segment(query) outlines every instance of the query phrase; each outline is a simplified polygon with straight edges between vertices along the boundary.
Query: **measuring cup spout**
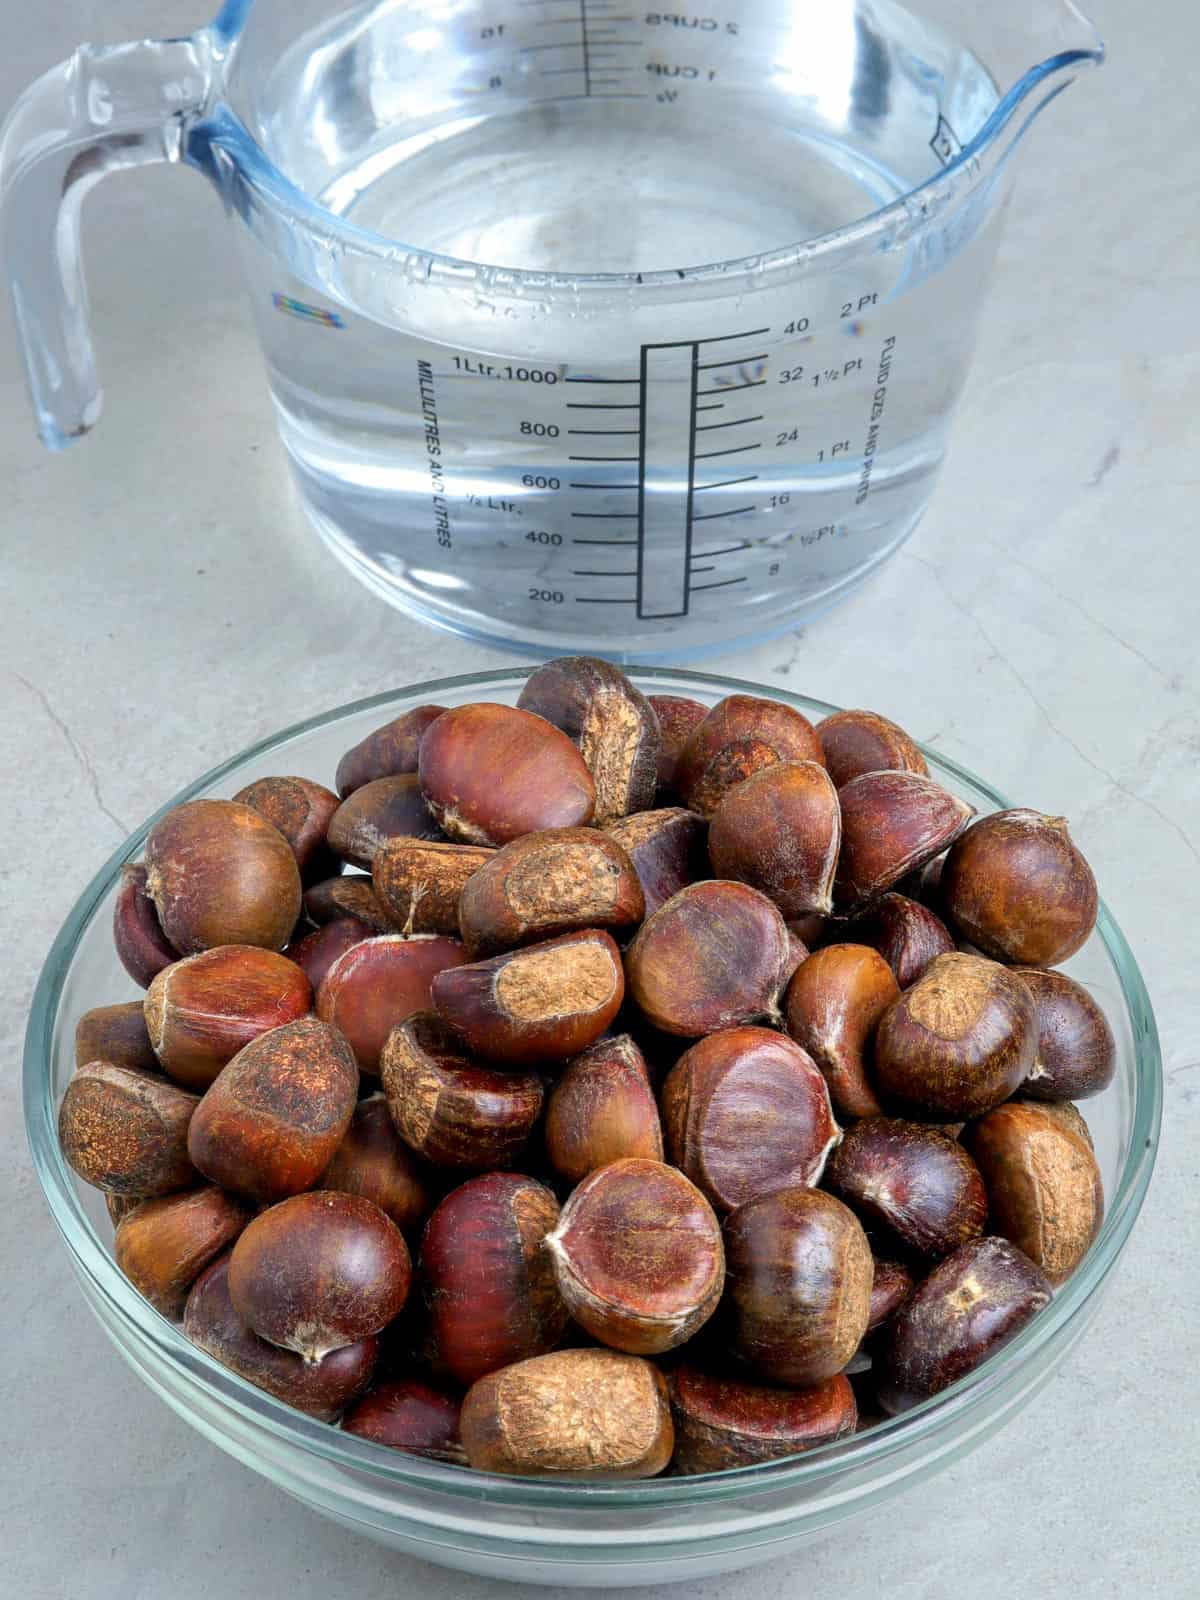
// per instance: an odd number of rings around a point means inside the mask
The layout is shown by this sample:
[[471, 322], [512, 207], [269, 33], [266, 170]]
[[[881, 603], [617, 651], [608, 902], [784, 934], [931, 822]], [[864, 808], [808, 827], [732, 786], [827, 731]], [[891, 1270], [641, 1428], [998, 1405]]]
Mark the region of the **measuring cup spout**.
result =
[[1007, 160], [1035, 119], [1080, 73], [1104, 63], [1106, 45], [1093, 22], [1070, 0], [1024, 0], [1020, 10], [1026, 14], [1024, 26], [1004, 7], [1005, 41], [989, 53], [994, 75], [1001, 85], [1010, 85], [965, 153], [977, 156], [994, 169]]

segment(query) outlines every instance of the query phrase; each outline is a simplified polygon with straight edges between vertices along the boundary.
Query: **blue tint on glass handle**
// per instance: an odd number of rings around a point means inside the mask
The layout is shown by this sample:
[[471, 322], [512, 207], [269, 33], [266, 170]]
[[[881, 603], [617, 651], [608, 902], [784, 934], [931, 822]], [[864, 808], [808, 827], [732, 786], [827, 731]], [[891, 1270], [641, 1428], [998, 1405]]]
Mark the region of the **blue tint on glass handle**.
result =
[[[228, 70], [258, 0], [228, 0], [211, 26], [186, 39], [141, 42], [101, 49], [85, 46], [30, 86], [17, 102], [0, 133], [0, 242], [39, 435], [50, 449], [61, 450], [91, 430], [101, 413], [102, 396], [95, 369], [80, 252], [79, 206], [92, 185], [111, 172], [155, 162], [194, 164], [213, 179], [230, 208], [261, 228], [268, 246], [280, 247], [279, 221], [300, 222], [301, 243], [291, 228], [293, 250], [335, 234], [343, 246], [392, 266], [400, 256], [425, 257], [428, 269], [472, 277], [479, 264], [454, 262], [398, 244], [336, 218], [295, 187], [265, 156], [241, 121], [221, 100]], [[983, 186], [990, 182], [1034, 117], [1082, 67], [1103, 61], [1104, 48], [1093, 27], [1069, 0], [1037, 0], [1030, 18], [1013, 18], [1011, 43], [1037, 64], [1010, 79], [997, 63], [999, 81], [1012, 83], [981, 130], [934, 178], [850, 229], [794, 246], [797, 257], [815, 258], [853, 233], [877, 227], [882, 234], [902, 211], [919, 227], [936, 211], [948, 181]], [[731, 271], [739, 263], [724, 263], [687, 273], [687, 277]], [[645, 275], [645, 292], [655, 291], [657, 274]], [[936, 9], [950, 0], [926, 0]]]

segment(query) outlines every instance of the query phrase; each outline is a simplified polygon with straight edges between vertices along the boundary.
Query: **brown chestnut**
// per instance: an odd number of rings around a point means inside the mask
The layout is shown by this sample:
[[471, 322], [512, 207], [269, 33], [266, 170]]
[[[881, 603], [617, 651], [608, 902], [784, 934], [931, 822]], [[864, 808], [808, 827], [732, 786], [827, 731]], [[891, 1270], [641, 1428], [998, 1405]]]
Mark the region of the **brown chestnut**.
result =
[[338, 793], [343, 799], [370, 781], [385, 777], [416, 772], [420, 741], [426, 728], [447, 709], [434, 703], [415, 707], [370, 733], [341, 757], [338, 764], [335, 781]]
[[1090, 1143], [1038, 1104], [1024, 1102], [1001, 1105], [967, 1127], [962, 1140], [977, 1162], [986, 1188], [991, 1231], [1012, 1241], [1044, 1272], [1052, 1284], [1061, 1284], [1076, 1268], [1099, 1232], [1104, 1210], [1102, 1178]]
[[422, 790], [437, 822], [452, 840], [479, 845], [502, 845], [522, 835], [546, 828], [582, 826], [591, 821], [595, 807], [595, 785], [582, 757], [567, 735], [538, 715], [505, 705], [481, 703], [451, 708], [429, 726], [421, 741], [418, 768]]
[[784, 1008], [788, 1032], [812, 1057], [825, 1077], [836, 1112], [847, 1117], [873, 1116], [881, 1110], [873, 1084], [873, 1038], [880, 1018], [901, 993], [892, 972], [882, 957], [865, 945], [831, 944], [815, 952], [797, 968], [788, 985]]
[[824, 767], [814, 762], [780, 761], [755, 773], [726, 793], [712, 816], [709, 832], [709, 857], [715, 877], [747, 882], [771, 898], [786, 918], [812, 913], [825, 914], [832, 910], [832, 888], [841, 842], [841, 818], [837, 792]]
[[223, 1068], [252, 1038], [308, 1014], [312, 1004], [312, 988], [301, 968], [281, 954], [252, 945], [228, 943], [180, 960], [160, 972], [150, 985], [143, 1005], [150, 1042], [164, 1071], [186, 1087], [203, 1092]]
[[320, 1180], [322, 1189], [360, 1195], [374, 1203], [403, 1230], [413, 1230], [433, 1208], [434, 1198], [429, 1177], [397, 1135], [384, 1094], [378, 1092], [357, 1103], [347, 1131]]
[[772, 901], [750, 886], [722, 879], [688, 885], [645, 921], [627, 952], [626, 969], [631, 996], [647, 1020], [657, 1029], [684, 1037], [698, 1038], [726, 1027], [779, 1018], [779, 996], [791, 970], [789, 936], [782, 916]]
[[469, 878], [496, 854], [494, 848], [397, 837], [382, 844], [373, 862], [373, 876], [377, 894], [396, 926], [411, 931], [437, 933], [457, 937], [460, 931], [458, 909], [462, 893]]
[[380, 1444], [438, 1461], [466, 1466], [466, 1458], [461, 1442], [459, 1425], [461, 1401], [415, 1378], [401, 1378], [378, 1384], [352, 1406], [341, 1422], [344, 1431]]
[[305, 973], [315, 994], [330, 968], [339, 957], [356, 944], [373, 936], [374, 930], [365, 923], [354, 917], [340, 917], [315, 929], [289, 945], [283, 953]]
[[339, 805], [329, 823], [328, 842], [331, 849], [346, 862], [371, 871], [375, 853], [390, 838], [405, 837], [439, 840], [445, 838], [428, 809], [415, 773], [373, 779], [357, 789]]
[[902, 728], [882, 715], [865, 710], [847, 709], [830, 714], [815, 726], [831, 779], [838, 788], [864, 773], [885, 770], [913, 772], [923, 776], [928, 775], [928, 767], [918, 746]]
[[296, 859], [284, 836], [251, 807], [228, 800], [199, 799], [177, 806], [154, 826], [145, 844], [146, 890], [154, 901], [165, 936], [184, 956], [224, 944], [251, 944], [278, 951], [285, 945], [301, 912], [301, 885]]
[[856, 911], [943, 850], [968, 826], [975, 808], [928, 778], [912, 772], [870, 772], [853, 779], [838, 791], [842, 820], [842, 847], [833, 891], [835, 904], [842, 914]]
[[762, 1195], [733, 1211], [725, 1221], [726, 1295], [733, 1346], [737, 1354], [768, 1381], [798, 1388], [819, 1383], [843, 1370], [859, 1346], [868, 1326], [873, 1272], [872, 1254], [860, 1223], [841, 1201], [815, 1188], [785, 1188]]
[[590, 1480], [646, 1478], [661, 1472], [672, 1456], [674, 1435], [665, 1379], [650, 1361], [606, 1349], [580, 1348], [555, 1352], [508, 1366], [477, 1381], [462, 1403], [461, 1435], [468, 1462], [474, 1469], [515, 1475], [569, 1477]]
[[761, 769], [780, 761], [825, 763], [818, 736], [810, 723], [800, 712], [777, 701], [737, 693], [719, 701], [689, 735], [676, 766], [675, 784], [686, 806], [710, 819], [726, 792]]
[[894, 1415], [908, 1409], [964, 1376], [1011, 1339], [1052, 1298], [1052, 1286], [1043, 1272], [1011, 1242], [993, 1236], [966, 1242], [934, 1268], [889, 1322], [883, 1334], [877, 1393], [885, 1411]]
[[228, 1285], [230, 1255], [219, 1256], [200, 1276], [189, 1293], [183, 1317], [183, 1333], [192, 1343], [245, 1380], [299, 1410], [323, 1420], [332, 1420], [367, 1387], [377, 1360], [380, 1342], [376, 1336], [334, 1351], [315, 1365], [258, 1337], [233, 1308]]
[[596, 1169], [629, 1156], [658, 1161], [663, 1160], [663, 1137], [657, 1105], [643, 1055], [629, 1034], [602, 1038], [570, 1061], [552, 1086], [548, 1097], [544, 1134], [546, 1153], [554, 1172], [574, 1185]]
[[75, 1029], [75, 1065], [80, 1066], [95, 1060], [103, 1060], [112, 1065], [140, 1069], [156, 1073], [160, 1070], [146, 1027], [142, 1000], [93, 1008], [81, 1014]]
[[259, 1213], [241, 1233], [230, 1256], [229, 1291], [235, 1310], [260, 1338], [298, 1354], [308, 1363], [318, 1363], [329, 1353], [377, 1334], [400, 1312], [407, 1297], [411, 1276], [409, 1253], [399, 1229], [376, 1205], [360, 1196], [328, 1191], [297, 1194]]
[[357, 874], [331, 877], [305, 890], [303, 901], [304, 910], [309, 919], [320, 927], [338, 919], [352, 918], [364, 923], [372, 933], [397, 932], [404, 924], [404, 917], [392, 915], [385, 901], [377, 893], [371, 877]]
[[249, 806], [280, 832], [291, 847], [304, 883], [334, 874], [338, 863], [326, 845], [327, 830], [339, 803], [338, 797], [325, 787], [307, 778], [284, 776], [259, 779], [239, 791], [234, 797], [235, 801]]
[[88, 1183], [110, 1192], [148, 1197], [186, 1188], [197, 1182], [197, 1174], [188, 1155], [188, 1127], [200, 1100], [154, 1072], [98, 1060], [79, 1066], [68, 1084], [58, 1115], [58, 1137], [64, 1155], [71, 1168]]
[[440, 1365], [455, 1381], [468, 1385], [491, 1372], [555, 1348], [566, 1330], [568, 1315], [556, 1284], [552, 1259], [542, 1244], [560, 1216], [557, 1201], [549, 1190], [532, 1179], [509, 1173], [490, 1173], [462, 1184], [441, 1201], [426, 1224], [420, 1255], [420, 1276], [430, 1320], [430, 1335]]
[[918, 980], [935, 956], [953, 952], [956, 948], [955, 940], [938, 916], [919, 902], [899, 893], [889, 892], [874, 902], [846, 926], [847, 939], [875, 949], [890, 966], [901, 989], [906, 989]]
[[238, 1053], [208, 1089], [192, 1117], [187, 1144], [194, 1165], [213, 1183], [266, 1204], [314, 1187], [346, 1132], [357, 1100], [358, 1072], [352, 1050], [336, 1029], [310, 1016], [261, 1034]]
[[1098, 911], [1098, 889], [1089, 865], [1069, 835], [1065, 819], [1026, 809], [1011, 809], [980, 818], [951, 849], [940, 878], [939, 891], [948, 918], [963, 937], [992, 958], [1024, 965], [1056, 966], [1078, 951], [1094, 929]]
[[954, 1120], [980, 1115], [1014, 1094], [1034, 1066], [1037, 1040], [1036, 1014], [1030, 989], [1011, 970], [977, 956], [955, 953], [936, 957], [920, 980], [896, 1000], [881, 1017], [875, 1033], [874, 1070], [876, 1085], [885, 1097], [927, 1121]]
[[643, 891], [644, 916], [648, 917], [683, 887], [707, 875], [706, 823], [694, 813], [682, 808], [669, 808], [637, 813], [610, 823], [604, 830], [628, 855]]
[[548, 662], [531, 673], [518, 700], [518, 707], [543, 717], [565, 733], [576, 744], [595, 785], [595, 822], [598, 827], [623, 816], [650, 808], [654, 804], [661, 737], [657, 715], [648, 701], [621, 670], [607, 661], [589, 657], [563, 657]]
[[429, 1009], [432, 982], [437, 973], [464, 963], [467, 954], [459, 941], [435, 935], [392, 935], [374, 937], [354, 944], [329, 969], [316, 996], [316, 1015], [338, 1029], [349, 1043], [362, 1071], [377, 1076], [381, 1050], [392, 1028], [417, 1011]]
[[545, 1092], [537, 1074], [495, 1070], [469, 1059], [441, 1021], [430, 1013], [418, 1013], [391, 1031], [381, 1055], [380, 1068], [383, 1088], [396, 1130], [411, 1150], [434, 1166], [486, 1171], [510, 1165], [523, 1150], [540, 1113]]
[[979, 1169], [961, 1144], [941, 1131], [895, 1118], [869, 1117], [847, 1129], [826, 1170], [826, 1186], [858, 1215], [865, 1227], [919, 1255], [940, 1258], [983, 1231], [988, 1211], [988, 1198]]
[[668, 1380], [675, 1431], [674, 1472], [687, 1475], [720, 1471], [786, 1457], [855, 1432], [858, 1408], [848, 1378], [839, 1374], [809, 1388], [779, 1389], [705, 1371], [687, 1362], [675, 1368]]
[[710, 708], [698, 701], [686, 697], [665, 695], [649, 695], [648, 700], [658, 718], [660, 731], [660, 744], [657, 768], [657, 793], [660, 800], [675, 793], [675, 779], [678, 763], [686, 740], [707, 715]]
[[113, 907], [113, 935], [116, 952], [127, 974], [142, 988], [147, 988], [158, 972], [179, 958], [179, 954], [170, 943], [162, 929], [157, 910], [146, 888], [147, 870], [141, 863], [124, 865], [121, 872], [121, 882]]
[[251, 1212], [218, 1188], [207, 1186], [142, 1202], [117, 1225], [114, 1250], [117, 1265], [143, 1297], [158, 1311], [171, 1319], [181, 1318], [190, 1287], [206, 1266], [233, 1243], [251, 1218]]
[[586, 1048], [612, 1024], [624, 997], [624, 975], [619, 951], [609, 933], [589, 928], [474, 963], [445, 970], [433, 977], [432, 988], [433, 1008], [474, 1053], [498, 1064], [530, 1066], [565, 1060]]
[[874, 1334], [889, 1320], [912, 1293], [914, 1286], [913, 1275], [907, 1266], [902, 1263], [875, 1256], [873, 1266], [873, 1278], [867, 1336]]
[[705, 1196], [679, 1171], [661, 1162], [629, 1157], [595, 1170], [574, 1189], [545, 1245], [552, 1253], [560, 1293], [574, 1320], [598, 1341], [636, 1356], [658, 1354], [684, 1344], [715, 1312], [724, 1283], [724, 1260], [719, 1223]]
[[1081, 984], [1063, 973], [1034, 967], [1015, 967], [1016, 971], [1033, 996], [1039, 1037], [1034, 1065], [1020, 1089], [1024, 1097], [1049, 1101], [1081, 1099], [1099, 1093], [1111, 1083], [1116, 1069], [1116, 1046], [1113, 1032], [1101, 1007]]
[[830, 1152], [839, 1136], [824, 1078], [808, 1053], [783, 1035], [758, 1027], [739, 1027], [716, 1033], [688, 1048], [670, 1072], [662, 1088], [663, 1121], [669, 1157], [719, 1211], [729, 1211], [770, 1189], [818, 1184]]
[[575, 930], [591, 928], [624, 929], [641, 922], [645, 907], [643, 892], [629, 857], [613, 839], [594, 829], [549, 829], [517, 839], [500, 849], [467, 880], [460, 897], [458, 912], [460, 931], [472, 958], [484, 957]]

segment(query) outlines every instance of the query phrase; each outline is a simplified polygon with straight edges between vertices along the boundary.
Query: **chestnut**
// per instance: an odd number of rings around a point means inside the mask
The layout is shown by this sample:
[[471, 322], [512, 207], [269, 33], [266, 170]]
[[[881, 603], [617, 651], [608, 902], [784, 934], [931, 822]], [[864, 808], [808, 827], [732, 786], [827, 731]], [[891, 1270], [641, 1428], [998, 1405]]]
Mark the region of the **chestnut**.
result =
[[461, 1435], [468, 1462], [474, 1469], [514, 1475], [568, 1477], [590, 1480], [638, 1479], [656, 1475], [668, 1465], [675, 1441], [665, 1380], [650, 1361], [606, 1349], [581, 1348], [560, 1351], [516, 1363], [484, 1377], [469, 1389], [462, 1408]]
[[146, 887], [147, 871], [141, 863], [124, 865], [121, 872], [121, 882], [113, 907], [113, 935], [116, 952], [127, 974], [143, 989], [147, 988], [158, 972], [179, 958], [179, 954], [170, 943], [163, 932], [156, 908]]
[[465, 1057], [452, 1033], [431, 1013], [417, 1013], [391, 1031], [382, 1051], [380, 1065], [383, 1088], [396, 1130], [411, 1150], [434, 1166], [486, 1171], [510, 1165], [523, 1150], [540, 1113], [544, 1095], [541, 1079], [532, 1073], [495, 1070]]
[[337, 863], [325, 841], [330, 822], [339, 804], [338, 797], [322, 785], [303, 777], [283, 776], [259, 779], [242, 789], [233, 797], [236, 802], [248, 805], [281, 833], [291, 848], [304, 883], [336, 873]]
[[569, 1315], [557, 1288], [552, 1259], [542, 1244], [560, 1216], [557, 1202], [548, 1188], [525, 1176], [491, 1172], [463, 1183], [440, 1202], [427, 1223], [421, 1246], [419, 1273], [430, 1321], [429, 1333], [440, 1365], [452, 1379], [467, 1386], [491, 1372], [555, 1348], [565, 1332]]
[[869, 772], [853, 779], [838, 791], [842, 821], [842, 845], [833, 892], [835, 905], [842, 914], [856, 911], [943, 850], [965, 830], [975, 813], [974, 808], [930, 779], [914, 772]]
[[[1086, 1120], [1075, 1105], [1066, 1101], [1042, 1102], [1035, 1102], [1044, 1114], [1082, 1140], [1090, 1149], [1094, 1150], [1094, 1141]], [[1024, 1085], [1021, 1094], [1012, 1103], [1021, 1104], [1028, 1103]], [[966, 1125], [959, 1126], [958, 1134], [962, 1132]]]
[[660, 743], [657, 767], [657, 792], [659, 797], [675, 794], [676, 771], [683, 747], [690, 735], [708, 714], [709, 706], [690, 698], [668, 695], [649, 695], [648, 700], [658, 718], [660, 733]]
[[649, 916], [683, 887], [708, 875], [706, 823], [694, 813], [682, 808], [667, 808], [636, 813], [608, 824], [604, 832], [618, 843], [628, 855], [643, 891], [645, 916]]
[[825, 1077], [836, 1112], [847, 1117], [873, 1116], [881, 1110], [873, 1084], [873, 1038], [880, 1019], [901, 992], [886, 961], [869, 947], [853, 944], [830, 944], [813, 953], [796, 970], [789, 983], [783, 1005], [788, 1033], [809, 1053]]
[[718, 702], [688, 736], [676, 767], [675, 784], [685, 804], [705, 818], [711, 818], [725, 793], [761, 769], [780, 761], [825, 763], [816, 731], [800, 712], [779, 702], [737, 693]]
[[495, 1063], [511, 1066], [532, 1066], [566, 1059], [590, 1045], [612, 1023], [624, 997], [624, 975], [619, 950], [608, 932], [591, 929], [572, 933], [474, 963], [443, 970], [432, 979], [433, 1008], [473, 1052]]
[[327, 843], [337, 856], [355, 866], [370, 870], [377, 850], [387, 840], [397, 836], [439, 840], [445, 838], [428, 809], [415, 774], [409, 773], [375, 779], [355, 789], [351, 795], [340, 803], [329, 822]]
[[876, 1332], [892, 1317], [913, 1291], [914, 1281], [912, 1273], [905, 1264], [876, 1256], [874, 1260], [869, 1320], [867, 1330], [868, 1337]]
[[761, 1195], [733, 1211], [725, 1221], [726, 1296], [733, 1347], [739, 1357], [770, 1382], [798, 1388], [820, 1383], [843, 1370], [858, 1348], [868, 1326], [873, 1275], [872, 1253], [860, 1223], [842, 1202], [818, 1189], [791, 1187]]
[[895, 1416], [937, 1393], [972, 1370], [1012, 1338], [1052, 1298], [1052, 1286], [1043, 1272], [1013, 1244], [1001, 1238], [987, 1237], [966, 1242], [934, 1268], [892, 1318], [883, 1333], [876, 1391], [886, 1412]]
[[67, 1087], [58, 1115], [58, 1138], [64, 1155], [71, 1168], [88, 1183], [110, 1192], [148, 1197], [192, 1186], [198, 1178], [188, 1154], [188, 1127], [200, 1100], [154, 1072], [97, 1060], [78, 1067]]
[[541, 716], [565, 733], [576, 744], [595, 785], [595, 822], [598, 827], [623, 816], [650, 808], [654, 804], [661, 737], [658, 719], [653, 707], [622, 671], [607, 661], [589, 657], [562, 657], [546, 663], [531, 673], [518, 699], [519, 708]]
[[937, 956], [917, 983], [895, 1000], [879, 1021], [875, 1034], [874, 1071], [876, 1084], [883, 1096], [926, 1121], [957, 1120], [979, 1115], [1013, 1095], [1032, 1069], [1037, 1045], [1036, 1015], [1030, 989], [1009, 969], [977, 956], [957, 953]]
[[948, 919], [963, 937], [993, 959], [1025, 965], [1056, 966], [1078, 951], [1092, 932], [1098, 913], [1098, 891], [1091, 869], [1069, 835], [1065, 820], [1025, 808], [996, 812], [977, 821], [951, 849], [941, 875], [939, 891]]
[[392, 935], [377, 936], [354, 944], [337, 959], [326, 974], [317, 993], [315, 1009], [320, 1018], [338, 1029], [352, 1048], [361, 1071], [377, 1076], [380, 1053], [391, 1029], [417, 1011], [429, 1009], [432, 979], [440, 972], [463, 963], [467, 954], [459, 941], [435, 935]]
[[814, 762], [780, 761], [755, 773], [725, 794], [713, 815], [709, 831], [709, 857], [715, 877], [747, 882], [771, 898], [786, 918], [812, 913], [825, 914], [832, 910], [832, 887], [841, 843], [841, 818], [837, 791], [824, 767]]
[[886, 770], [900, 770], [928, 776], [928, 768], [920, 749], [908, 734], [895, 723], [877, 713], [856, 709], [836, 711], [818, 723], [816, 731], [832, 781], [839, 788], [864, 773]]
[[686, 1342], [716, 1310], [724, 1283], [724, 1258], [719, 1224], [705, 1196], [680, 1172], [664, 1163], [629, 1157], [595, 1170], [573, 1190], [545, 1244], [552, 1254], [560, 1293], [573, 1319], [599, 1342], [634, 1355], [660, 1354]]
[[777, 906], [758, 891], [741, 883], [715, 879], [686, 886], [645, 921], [627, 952], [626, 969], [631, 996], [647, 1020], [657, 1029], [695, 1039], [729, 1026], [779, 1018], [778, 998], [791, 970], [788, 932]]
[[183, 1086], [202, 1092], [212, 1083], [220, 1071], [253, 1037], [309, 1014], [313, 999], [311, 985], [301, 969], [283, 955], [253, 945], [225, 944], [177, 961], [158, 974], [149, 987], [144, 1004], [147, 1031], [162, 1069]]
[[643, 891], [631, 861], [617, 841], [594, 829], [549, 829], [514, 840], [499, 850], [467, 879], [461, 893], [457, 914], [462, 937], [472, 958], [484, 957], [575, 930], [592, 928], [627, 929], [641, 922], [645, 909]]
[[977, 1163], [987, 1191], [990, 1230], [1014, 1242], [1045, 1274], [1053, 1285], [1061, 1284], [1076, 1268], [1099, 1232], [1104, 1210], [1102, 1178], [1089, 1141], [1037, 1103], [1009, 1103], [996, 1108], [968, 1126], [961, 1137]]
[[496, 854], [494, 848], [397, 837], [381, 845], [373, 861], [373, 879], [377, 895], [396, 927], [457, 937], [460, 931], [458, 910], [461, 895], [469, 878]]
[[938, 916], [919, 902], [899, 893], [889, 892], [877, 900], [846, 926], [847, 939], [875, 949], [890, 966], [901, 989], [906, 989], [918, 980], [935, 956], [953, 952], [956, 948], [955, 940]]
[[304, 911], [309, 919], [320, 927], [338, 919], [353, 918], [365, 924], [374, 933], [393, 933], [403, 926], [404, 917], [393, 916], [382, 896], [378, 895], [371, 877], [357, 874], [332, 877], [314, 885], [305, 891], [303, 898]]
[[236, 1311], [258, 1336], [315, 1364], [331, 1352], [378, 1334], [400, 1312], [407, 1297], [411, 1275], [408, 1249], [398, 1228], [376, 1205], [362, 1197], [328, 1190], [295, 1195], [259, 1213], [240, 1234], [229, 1258], [229, 1293]]
[[339, 957], [356, 944], [373, 936], [374, 930], [366, 923], [354, 917], [340, 917], [313, 930], [287, 946], [283, 953], [303, 971], [315, 994], [330, 968]]
[[302, 909], [300, 878], [295, 856], [281, 832], [249, 806], [228, 800], [198, 799], [176, 807], [153, 827], [145, 844], [146, 888], [156, 907], [163, 930], [171, 945], [184, 956], [224, 944], [251, 944], [278, 951], [286, 944]]
[[466, 1466], [466, 1458], [461, 1442], [459, 1425], [461, 1401], [415, 1378], [400, 1378], [378, 1384], [350, 1408], [342, 1420], [343, 1431], [374, 1442], [437, 1461]]
[[235, 1311], [228, 1286], [230, 1255], [220, 1257], [201, 1274], [190, 1291], [184, 1311], [183, 1332], [191, 1342], [241, 1378], [299, 1410], [330, 1422], [368, 1386], [378, 1357], [379, 1341], [376, 1336], [334, 1351], [317, 1364], [308, 1363], [298, 1355], [261, 1340]]
[[81, 1015], [75, 1027], [75, 1065], [79, 1066], [101, 1059], [110, 1064], [158, 1073], [160, 1069], [147, 1031], [142, 1000], [92, 1008]]
[[309, 1016], [257, 1036], [236, 1055], [207, 1090], [193, 1116], [188, 1135], [188, 1151], [196, 1168], [218, 1185], [266, 1204], [310, 1188], [318, 1181], [346, 1132], [357, 1100], [358, 1072], [352, 1050], [335, 1028]]
[[190, 1287], [207, 1265], [232, 1244], [250, 1220], [251, 1212], [218, 1188], [207, 1186], [142, 1202], [117, 1225], [114, 1248], [117, 1265], [143, 1297], [163, 1315], [176, 1320], [181, 1317]]
[[416, 772], [420, 741], [426, 728], [447, 709], [437, 704], [425, 704], [413, 708], [367, 735], [340, 758], [336, 772], [335, 782], [338, 794], [343, 799], [370, 781], [385, 777]]
[[1033, 996], [1038, 1034], [1035, 1062], [1021, 1089], [1023, 1096], [1046, 1101], [1075, 1100], [1099, 1093], [1111, 1083], [1116, 1069], [1116, 1046], [1113, 1032], [1101, 1007], [1080, 983], [1063, 973], [1034, 967], [1015, 967], [1015, 971]]
[[663, 1137], [657, 1105], [643, 1055], [629, 1034], [602, 1038], [569, 1062], [548, 1093], [544, 1135], [546, 1154], [556, 1174], [575, 1185], [595, 1169], [626, 1157], [641, 1157], [655, 1161], [663, 1160]]
[[786, 1037], [762, 1027], [740, 1027], [720, 1031], [696, 1043], [682, 1055], [665, 1080], [662, 1091], [662, 1113], [669, 1157], [719, 1211], [729, 1211], [769, 1189], [817, 1184], [839, 1135], [825, 1081], [809, 1054]]
[[858, 1409], [850, 1382], [841, 1373], [804, 1389], [780, 1389], [705, 1371], [689, 1362], [674, 1368], [668, 1382], [675, 1432], [674, 1472], [684, 1475], [721, 1471], [789, 1456], [855, 1432]]
[[429, 1177], [397, 1135], [384, 1094], [378, 1092], [357, 1103], [349, 1125], [320, 1181], [323, 1189], [359, 1195], [374, 1202], [401, 1230], [413, 1230], [433, 1208], [434, 1198]]
[[869, 1117], [849, 1128], [831, 1157], [826, 1173], [827, 1188], [857, 1213], [865, 1228], [882, 1233], [892, 1242], [917, 1255], [940, 1258], [983, 1232], [988, 1212], [988, 1198], [979, 1169], [960, 1143], [938, 1130], [892, 1117]]
[[545, 828], [582, 826], [591, 821], [595, 807], [595, 785], [580, 753], [566, 735], [544, 719], [529, 712], [500, 704], [478, 703], [449, 709], [426, 729], [420, 745], [418, 769], [422, 791], [437, 822], [452, 840], [479, 845], [502, 845], [522, 835]]

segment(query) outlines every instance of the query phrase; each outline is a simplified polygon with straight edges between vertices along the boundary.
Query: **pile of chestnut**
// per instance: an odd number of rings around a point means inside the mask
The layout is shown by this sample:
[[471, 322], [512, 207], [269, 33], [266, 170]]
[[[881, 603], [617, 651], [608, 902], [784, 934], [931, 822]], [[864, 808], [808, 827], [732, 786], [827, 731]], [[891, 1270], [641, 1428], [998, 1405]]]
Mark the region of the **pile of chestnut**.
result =
[[881, 715], [843, 710], [816, 724], [774, 700], [736, 693], [710, 709], [686, 698], [645, 696], [608, 663], [568, 657], [532, 671], [517, 705], [418, 706], [345, 753], [332, 791], [305, 777], [263, 777], [233, 797], [181, 804], [151, 830], [142, 864], [127, 867], [113, 914], [117, 951], [145, 1001], [92, 1009], [77, 1024], [77, 1069], [60, 1106], [61, 1147], [77, 1174], [106, 1191], [119, 1266], [142, 1296], [220, 1363], [300, 1410], [378, 1442], [479, 1469], [597, 1479], [705, 1472], [789, 1455], [907, 1409], [959, 1379], [1026, 1325], [1086, 1254], [1102, 1219], [1102, 1185], [1087, 1126], [1072, 1101], [1103, 1090], [1114, 1073], [1114, 1037], [1087, 990], [1054, 968], [1084, 945], [1098, 914], [1095, 880], [1060, 819], [1021, 809], [983, 816], [933, 780], [914, 741]]

